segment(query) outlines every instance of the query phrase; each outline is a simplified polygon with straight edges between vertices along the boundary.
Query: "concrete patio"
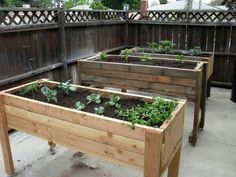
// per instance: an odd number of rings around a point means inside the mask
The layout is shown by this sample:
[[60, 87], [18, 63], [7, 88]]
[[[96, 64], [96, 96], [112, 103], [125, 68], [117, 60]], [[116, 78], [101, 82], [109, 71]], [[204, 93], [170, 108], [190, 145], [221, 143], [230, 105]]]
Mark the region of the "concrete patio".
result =
[[[207, 101], [205, 130], [200, 133], [196, 148], [188, 144], [188, 136], [192, 128], [193, 112], [193, 103], [188, 103], [185, 120], [184, 140], [182, 148], [182, 155], [180, 167], [180, 177], [236, 177], [236, 103], [230, 102], [230, 96], [231, 90], [216, 88], [212, 88], [212, 95]], [[57, 146], [55, 155], [50, 154], [47, 142], [20, 132], [15, 132], [10, 136], [15, 167], [17, 172], [17, 177], [100, 177], [141, 177], [142, 173], [134, 170], [110, 163], [110, 162], [101, 160], [69, 150], [61, 146]], [[0, 153], [0, 176], [5, 177], [9, 176], [5, 172], [1, 151]]]

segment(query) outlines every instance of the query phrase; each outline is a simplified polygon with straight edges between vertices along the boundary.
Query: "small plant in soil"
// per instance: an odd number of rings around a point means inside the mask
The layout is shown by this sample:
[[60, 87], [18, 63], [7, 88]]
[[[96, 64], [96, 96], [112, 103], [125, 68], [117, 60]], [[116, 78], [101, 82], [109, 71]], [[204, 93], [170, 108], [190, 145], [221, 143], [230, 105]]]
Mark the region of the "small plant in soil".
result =
[[32, 94], [32, 95], [34, 99], [36, 92], [39, 90], [40, 86], [36, 83], [34, 83], [30, 85], [25, 87], [24, 88], [20, 90], [20, 93], [21, 95]]
[[71, 81], [72, 83], [72, 80], [68, 80], [68, 81], [64, 83], [60, 83], [58, 86], [58, 88], [62, 89], [68, 96], [70, 92], [74, 92], [78, 89], [76, 87], [72, 86]]
[[121, 54], [126, 61], [128, 61], [128, 57], [130, 56], [130, 51], [126, 48], [125, 50], [121, 50]]
[[184, 56], [182, 55], [178, 55], [177, 54], [176, 59], [178, 63], [178, 67], [179, 66], [184, 64]]
[[108, 99], [110, 100], [106, 102], [105, 105], [107, 105], [111, 107], [113, 107], [120, 108], [121, 106], [118, 102], [120, 101], [120, 97], [119, 96], [115, 96], [113, 95]]
[[161, 125], [166, 119], [170, 119], [171, 118], [171, 114], [175, 109], [177, 105], [176, 101], [174, 101], [168, 102], [160, 98], [156, 97], [155, 96], [152, 103], [146, 103], [142, 106], [139, 105], [130, 109], [126, 109], [126, 110], [121, 108], [116, 110], [117, 115], [125, 120], [127, 120], [132, 123], [131, 124], [131, 128], [135, 128], [135, 124], [138, 124], [150, 126], [155, 126], [157, 127]]
[[190, 55], [194, 56], [198, 56], [200, 54], [201, 50], [202, 49], [198, 46], [194, 46], [194, 48], [192, 49], [190, 49]]
[[57, 91], [55, 90], [53, 90], [49, 88], [46, 86], [45, 86], [41, 88], [41, 91], [44, 96], [46, 96], [48, 102], [50, 102], [52, 100], [57, 103], [57, 99], [56, 94], [57, 96]]
[[140, 52], [144, 53], [145, 51], [145, 49], [143, 48], [138, 48], [138, 52]]
[[159, 51], [165, 53], [170, 53], [170, 52], [175, 46], [175, 45], [172, 41], [166, 40], [162, 40], [164, 41], [160, 41], [159, 46]]
[[99, 59], [99, 60], [103, 61], [107, 59], [107, 57], [106, 53], [102, 52], [101, 52], [98, 57]]
[[93, 102], [97, 104], [101, 103], [101, 96], [99, 94], [93, 93], [92, 94], [87, 96], [87, 100], [88, 100], [87, 104], [89, 104]]
[[84, 108], [87, 106], [84, 106], [86, 105], [79, 101], [75, 103], [75, 109], [80, 110], [86, 109]]
[[141, 61], [146, 62], [153, 60], [152, 59], [152, 58], [148, 53], [147, 55], [141, 56], [140, 59]]
[[148, 47], [154, 50], [154, 51], [158, 51], [159, 49], [159, 45], [155, 42], [150, 42], [152, 43], [147, 43]]
[[96, 108], [98, 107], [94, 108], [96, 114], [99, 115], [103, 115], [105, 111], [105, 108], [101, 106], [100, 107]]

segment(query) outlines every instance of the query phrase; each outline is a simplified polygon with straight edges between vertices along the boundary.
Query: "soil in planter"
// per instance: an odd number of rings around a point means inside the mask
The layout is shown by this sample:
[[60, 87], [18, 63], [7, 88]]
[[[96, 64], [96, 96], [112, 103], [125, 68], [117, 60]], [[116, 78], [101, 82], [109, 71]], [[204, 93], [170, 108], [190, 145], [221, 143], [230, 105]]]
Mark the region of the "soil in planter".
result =
[[191, 55], [190, 52], [191, 51], [186, 51], [182, 50], [184, 51], [179, 50], [178, 52], [178, 50], [174, 50], [169, 52], [159, 52], [152, 49], [146, 48], [143, 50], [139, 49], [135, 49], [131, 52], [145, 53], [156, 54], [163, 54], [178, 55], [188, 56], [197, 57], [210, 57], [211, 55], [209, 54], [201, 53], [195, 56]]
[[[86, 108], [81, 111], [83, 111], [91, 113], [95, 113], [95, 112], [94, 108], [97, 107], [101, 106], [105, 108], [104, 116], [106, 116], [118, 119], [122, 119], [122, 118], [117, 116], [115, 112], [117, 108], [113, 107], [105, 107], [104, 104], [110, 99], [106, 98], [101, 98], [101, 103], [97, 104], [93, 102], [89, 104], [86, 104], [88, 101], [86, 97], [92, 93], [86, 90], [79, 90], [76, 92], [70, 92], [70, 94], [69, 95], [65, 94], [62, 90], [56, 87], [51, 89], [56, 90], [57, 90], [57, 103], [53, 101], [49, 103], [53, 104], [70, 108], [74, 108], [76, 102], [80, 101], [86, 105]], [[121, 99], [119, 103], [125, 108], [128, 109], [135, 107], [139, 105], [141, 106], [145, 104], [145, 102], [135, 99]], [[32, 99], [44, 102], [47, 102], [47, 100], [40, 90], [35, 94], [34, 99], [31, 93], [26, 93], [28, 94], [23, 95], [19, 92], [16, 92], [15, 95], [21, 96], [23, 97]]]
[[[107, 62], [124, 63], [138, 64], [145, 65], [156, 66], [167, 67], [176, 68], [191, 69], [195, 69], [196, 67], [196, 63], [192, 63], [188, 62], [180, 63], [176, 61], [165, 61], [167, 60], [157, 61], [152, 60], [150, 61], [141, 61], [140, 59], [136, 58], [128, 58], [127, 62], [125, 59], [118, 57], [120, 58], [116, 57], [118, 58], [109, 58], [103, 61]], [[99, 61], [101, 60], [97, 60], [95, 61]]]

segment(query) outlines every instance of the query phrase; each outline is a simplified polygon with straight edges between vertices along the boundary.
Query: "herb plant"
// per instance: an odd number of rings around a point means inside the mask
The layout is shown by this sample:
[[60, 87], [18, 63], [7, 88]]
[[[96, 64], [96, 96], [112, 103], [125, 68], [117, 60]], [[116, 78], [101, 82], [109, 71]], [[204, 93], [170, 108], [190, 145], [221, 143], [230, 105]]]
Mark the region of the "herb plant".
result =
[[48, 102], [50, 102], [52, 100], [55, 102], [57, 102], [57, 96], [56, 98], [57, 92], [56, 90], [52, 90], [46, 86], [45, 86], [41, 88], [41, 92], [44, 93], [42, 94], [46, 96]]
[[102, 52], [100, 53], [98, 59], [99, 57], [99, 60], [103, 61], [107, 59], [107, 57], [106, 53]]
[[87, 100], [88, 100], [87, 104], [89, 104], [93, 102], [98, 104], [101, 103], [101, 96], [99, 94], [93, 93], [92, 94], [87, 96]]
[[111, 107], [113, 107], [113, 106], [117, 108], [120, 108], [121, 106], [118, 102], [120, 101], [120, 97], [119, 96], [115, 96], [113, 95], [108, 99], [110, 100], [106, 102], [105, 105], [107, 105]]
[[39, 90], [40, 86], [36, 83], [34, 83], [30, 85], [25, 87], [22, 89], [21, 88], [20, 94], [23, 95], [30, 94], [28, 93], [32, 94], [32, 95], [34, 99], [36, 92]]
[[194, 48], [192, 49], [190, 49], [190, 54], [193, 56], [198, 56], [200, 54], [201, 50], [202, 49], [198, 46], [194, 46]]
[[75, 91], [76, 91], [77, 88], [73, 86], [72, 86], [71, 82], [73, 81], [69, 80], [68, 81], [64, 83], [60, 83], [58, 86], [58, 88], [62, 89], [68, 96], [70, 92]]
[[79, 101], [75, 103], [75, 109], [80, 110], [86, 109], [84, 108], [87, 106], [84, 106], [86, 105]]
[[175, 45], [172, 41], [166, 40], [162, 40], [161, 42], [160, 40], [159, 47], [159, 51], [165, 53], [169, 53], [175, 46]]
[[148, 47], [154, 50], [155, 51], [156, 51], [160, 48], [159, 47], [158, 43], [154, 42], [150, 42], [152, 43], [147, 43]]
[[150, 55], [148, 54], [145, 55], [140, 57], [140, 60], [144, 62], [151, 61], [152, 59]]
[[101, 106], [100, 107], [96, 108], [98, 107], [94, 108], [95, 109], [95, 113], [98, 115], [103, 115], [105, 111], [105, 108]]
[[178, 63], [178, 65], [180, 65], [184, 64], [184, 56], [182, 55], [178, 55], [177, 54], [176, 59]]
[[175, 109], [177, 105], [176, 101], [166, 101], [158, 97], [154, 97], [152, 103], [146, 103], [142, 106], [139, 105], [130, 109], [125, 110], [121, 108], [116, 110], [117, 115], [125, 120], [127, 120], [131, 122], [131, 127], [134, 128], [136, 123], [138, 124], [150, 126], [160, 126], [166, 119], [170, 119], [172, 113]]
[[128, 61], [128, 57], [130, 56], [130, 51], [126, 48], [125, 50], [121, 50], [121, 54], [126, 61]]

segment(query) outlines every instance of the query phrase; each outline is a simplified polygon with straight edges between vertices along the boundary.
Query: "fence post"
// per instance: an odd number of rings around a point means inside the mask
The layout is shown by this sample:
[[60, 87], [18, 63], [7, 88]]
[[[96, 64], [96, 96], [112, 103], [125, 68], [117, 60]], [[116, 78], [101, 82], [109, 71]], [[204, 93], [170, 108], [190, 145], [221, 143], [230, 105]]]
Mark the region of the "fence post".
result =
[[65, 14], [64, 5], [59, 3], [58, 8], [58, 22], [59, 30], [60, 46], [60, 60], [63, 64], [63, 68], [62, 71], [63, 69], [61, 80], [63, 81], [67, 81], [68, 79], [68, 68], [67, 64], [66, 47], [65, 30]]

